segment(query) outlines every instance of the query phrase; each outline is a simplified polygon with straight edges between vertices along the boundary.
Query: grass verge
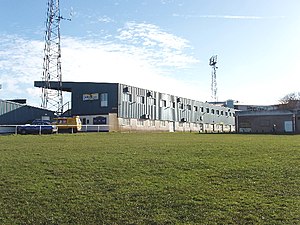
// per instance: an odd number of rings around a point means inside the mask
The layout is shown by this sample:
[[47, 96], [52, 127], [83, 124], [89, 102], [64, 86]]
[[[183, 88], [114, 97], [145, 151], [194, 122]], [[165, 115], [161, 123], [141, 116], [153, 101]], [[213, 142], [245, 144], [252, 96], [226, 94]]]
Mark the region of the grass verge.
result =
[[182, 133], [83, 133], [71, 135], [67, 134], [55, 135], [24, 135], [0, 136], [0, 224], [300, 224], [300, 136], [204, 134]]

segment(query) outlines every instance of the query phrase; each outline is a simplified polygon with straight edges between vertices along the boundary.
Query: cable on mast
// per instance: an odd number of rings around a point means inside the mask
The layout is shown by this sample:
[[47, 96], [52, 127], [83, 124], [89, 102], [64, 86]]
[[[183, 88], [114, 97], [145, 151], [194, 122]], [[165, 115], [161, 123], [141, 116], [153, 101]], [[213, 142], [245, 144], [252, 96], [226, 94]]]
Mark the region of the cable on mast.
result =
[[217, 85], [216, 74], [216, 70], [219, 68], [216, 66], [217, 62], [217, 55], [212, 56], [209, 60], [209, 64], [212, 68], [211, 77], [211, 97], [214, 102], [217, 102]]

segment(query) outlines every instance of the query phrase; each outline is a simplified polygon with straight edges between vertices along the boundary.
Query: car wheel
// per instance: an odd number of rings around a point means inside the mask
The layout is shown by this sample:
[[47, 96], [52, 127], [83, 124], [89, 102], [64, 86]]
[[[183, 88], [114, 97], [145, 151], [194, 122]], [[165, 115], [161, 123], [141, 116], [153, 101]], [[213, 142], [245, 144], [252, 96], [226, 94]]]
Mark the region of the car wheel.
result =
[[25, 130], [21, 130], [20, 133], [24, 135], [26, 134], [26, 131]]

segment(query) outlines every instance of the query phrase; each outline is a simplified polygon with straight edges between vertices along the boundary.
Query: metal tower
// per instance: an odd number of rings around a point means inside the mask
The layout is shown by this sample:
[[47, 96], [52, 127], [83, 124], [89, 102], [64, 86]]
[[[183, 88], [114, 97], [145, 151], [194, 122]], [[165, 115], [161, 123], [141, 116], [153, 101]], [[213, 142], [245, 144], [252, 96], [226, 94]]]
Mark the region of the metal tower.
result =
[[212, 80], [211, 85], [211, 90], [212, 94], [211, 96], [213, 101], [216, 102], [217, 102], [217, 86], [216, 73], [216, 69], [218, 69], [217, 65], [216, 67], [217, 61], [217, 55], [213, 56], [212, 56], [209, 61], [209, 64], [212, 68], [211, 76]]
[[43, 80], [44, 85], [42, 89], [42, 107], [56, 111], [57, 115], [61, 115], [63, 112], [62, 80], [61, 63], [60, 29], [60, 21], [62, 18], [60, 14], [59, 0], [48, 0], [48, 5], [46, 25], [44, 54], [43, 71], [42, 82]]

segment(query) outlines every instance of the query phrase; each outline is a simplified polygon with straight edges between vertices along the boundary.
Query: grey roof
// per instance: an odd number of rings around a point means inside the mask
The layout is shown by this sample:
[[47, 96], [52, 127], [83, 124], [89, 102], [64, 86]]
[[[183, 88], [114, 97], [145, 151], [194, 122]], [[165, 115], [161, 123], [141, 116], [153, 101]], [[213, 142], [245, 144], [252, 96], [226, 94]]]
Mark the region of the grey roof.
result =
[[287, 110], [263, 110], [259, 111], [237, 111], [236, 114], [238, 116], [268, 116], [285, 115], [291, 115], [295, 114], [294, 112]]

